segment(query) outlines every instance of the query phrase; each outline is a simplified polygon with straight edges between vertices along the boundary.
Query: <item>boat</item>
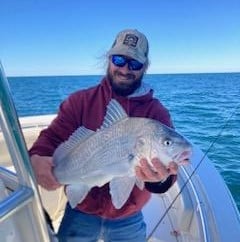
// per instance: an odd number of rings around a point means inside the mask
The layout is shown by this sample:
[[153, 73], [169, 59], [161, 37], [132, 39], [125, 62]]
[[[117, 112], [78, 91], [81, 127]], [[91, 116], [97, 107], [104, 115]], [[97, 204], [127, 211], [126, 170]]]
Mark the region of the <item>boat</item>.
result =
[[[0, 242], [50, 242], [57, 241], [55, 234], [47, 222], [44, 211], [48, 213], [53, 223], [54, 230], [57, 231], [60, 222], [63, 215], [66, 199], [62, 188], [49, 192], [37, 185], [31, 165], [27, 150], [37, 137], [40, 131], [48, 126], [54, 118], [56, 114], [27, 117], [18, 117], [7, 81], [1, 66], [0, 81], [0, 200]], [[193, 145], [193, 152], [190, 165], [180, 167], [178, 178], [174, 185], [165, 194], [153, 194], [150, 200], [143, 209], [144, 218], [147, 226], [147, 241], [154, 242], [238, 242], [240, 237], [240, 214], [229, 190], [223, 179], [207, 156], [198, 146]]]

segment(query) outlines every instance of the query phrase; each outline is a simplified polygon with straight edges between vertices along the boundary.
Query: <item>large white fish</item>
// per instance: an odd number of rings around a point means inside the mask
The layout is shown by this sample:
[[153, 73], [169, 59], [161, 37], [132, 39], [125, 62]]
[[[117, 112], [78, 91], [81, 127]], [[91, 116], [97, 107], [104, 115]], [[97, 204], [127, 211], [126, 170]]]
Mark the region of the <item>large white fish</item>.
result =
[[135, 173], [135, 167], [141, 158], [146, 158], [150, 163], [152, 158], [157, 157], [164, 163], [167, 164], [171, 161], [179, 162], [185, 159], [189, 159], [191, 154], [191, 144], [182, 136], [172, 129], [153, 119], [133, 117], [129, 117], [119, 103], [115, 100], [111, 100], [107, 107], [107, 112], [101, 128], [95, 132], [82, 126], [77, 129], [69, 138], [57, 148], [53, 155], [54, 169], [54, 174], [60, 183], [67, 185], [66, 192], [70, 204], [73, 208], [84, 199], [92, 187], [96, 186], [100, 187], [109, 182], [110, 182], [110, 192], [113, 205], [118, 209], [122, 207], [127, 200], [135, 184], [143, 190], [144, 182], [137, 180]]

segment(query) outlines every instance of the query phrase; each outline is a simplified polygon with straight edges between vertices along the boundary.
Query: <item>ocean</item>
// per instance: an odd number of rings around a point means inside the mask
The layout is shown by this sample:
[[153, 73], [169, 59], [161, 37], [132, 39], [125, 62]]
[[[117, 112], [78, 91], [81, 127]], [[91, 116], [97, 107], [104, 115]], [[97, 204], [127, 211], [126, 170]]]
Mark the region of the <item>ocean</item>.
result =
[[[211, 160], [226, 182], [240, 211], [240, 73], [212, 73], [210, 74], [149, 74], [145, 75], [144, 81], [149, 84], [155, 90], [154, 94], [169, 110], [176, 129], [205, 151], [212, 145], [208, 155]], [[50, 76], [46, 77], [8, 77], [15, 104], [19, 117], [46, 114], [51, 114], [57, 112], [59, 104], [71, 93], [77, 90], [89, 87], [98, 84], [102, 76]]]

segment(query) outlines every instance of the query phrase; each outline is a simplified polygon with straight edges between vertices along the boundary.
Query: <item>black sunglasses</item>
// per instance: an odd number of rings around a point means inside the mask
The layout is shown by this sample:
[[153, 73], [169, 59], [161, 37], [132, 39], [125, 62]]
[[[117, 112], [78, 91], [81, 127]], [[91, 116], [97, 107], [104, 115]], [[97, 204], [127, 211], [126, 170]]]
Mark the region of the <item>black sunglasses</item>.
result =
[[130, 59], [124, 56], [120, 55], [112, 55], [111, 59], [113, 64], [118, 67], [124, 67], [127, 63], [128, 65], [128, 69], [131, 70], [137, 71], [142, 69], [143, 68], [143, 64], [138, 61], [134, 59]]

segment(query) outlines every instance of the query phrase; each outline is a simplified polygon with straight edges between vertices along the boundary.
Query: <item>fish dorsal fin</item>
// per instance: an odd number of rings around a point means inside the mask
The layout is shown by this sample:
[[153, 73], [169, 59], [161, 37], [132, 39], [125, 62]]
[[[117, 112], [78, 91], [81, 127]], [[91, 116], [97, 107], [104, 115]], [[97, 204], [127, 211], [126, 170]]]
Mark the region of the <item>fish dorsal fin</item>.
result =
[[95, 132], [91, 130], [84, 127], [85, 126], [81, 126], [77, 129], [76, 129], [68, 139], [68, 140], [59, 145], [53, 154], [54, 160], [61, 160], [62, 158], [63, 157], [70, 152], [72, 148], [76, 147], [78, 145], [83, 142], [93, 134], [95, 133]]
[[110, 127], [110, 126], [118, 121], [119, 121], [128, 117], [127, 113], [125, 111], [118, 101], [112, 98], [107, 106], [107, 111], [105, 116], [104, 119], [103, 123], [100, 129]]

